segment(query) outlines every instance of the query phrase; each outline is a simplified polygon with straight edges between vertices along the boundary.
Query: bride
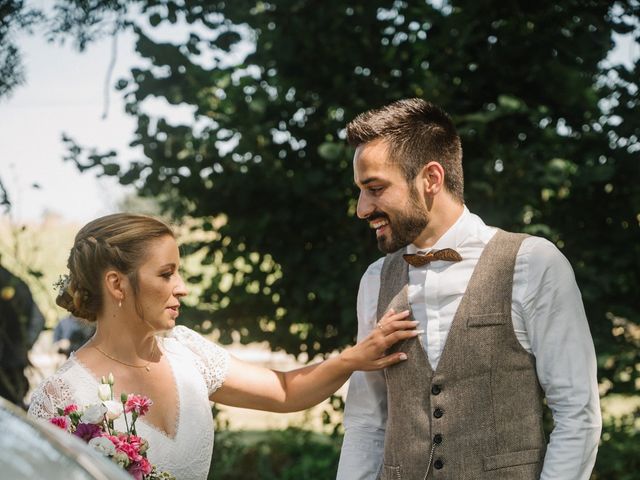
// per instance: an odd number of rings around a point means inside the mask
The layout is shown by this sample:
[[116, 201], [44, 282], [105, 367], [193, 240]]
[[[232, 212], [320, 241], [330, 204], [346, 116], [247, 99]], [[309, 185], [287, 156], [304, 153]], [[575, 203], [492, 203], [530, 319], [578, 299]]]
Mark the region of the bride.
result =
[[[339, 388], [354, 370], [379, 370], [406, 359], [403, 352], [385, 356], [385, 351], [397, 341], [417, 335], [416, 324], [405, 320], [408, 312], [388, 312], [369, 336], [354, 346], [325, 361], [287, 372], [276, 371], [243, 362], [184, 326], [176, 326], [181, 299], [188, 293], [179, 272], [180, 256], [174, 233], [166, 224], [152, 217], [128, 214], [113, 214], [93, 220], [81, 229], [76, 237], [68, 259], [69, 276], [57, 299], [58, 304], [76, 316], [95, 323], [96, 334], [36, 389], [28, 414], [47, 419], [57, 416], [57, 409], [72, 403], [83, 406], [96, 403], [99, 379], [112, 373], [115, 378], [115, 398], [119, 398], [121, 392], [141, 394], [153, 400], [153, 407], [137, 424], [138, 434], [150, 442], [149, 461], [163, 471], [167, 471], [179, 479], [206, 479], [210, 465], [214, 435], [210, 401], [232, 406], [277, 412], [290, 412], [308, 408], [322, 401]], [[125, 430], [122, 417], [116, 420], [116, 428]]]

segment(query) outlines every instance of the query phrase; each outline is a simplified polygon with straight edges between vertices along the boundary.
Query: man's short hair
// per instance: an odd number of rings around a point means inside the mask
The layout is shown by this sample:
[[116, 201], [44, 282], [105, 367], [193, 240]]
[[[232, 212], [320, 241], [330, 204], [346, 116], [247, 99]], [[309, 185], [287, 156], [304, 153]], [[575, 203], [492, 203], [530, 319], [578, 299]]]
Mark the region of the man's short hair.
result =
[[445, 172], [445, 187], [458, 201], [463, 202], [464, 185], [463, 178], [461, 141], [450, 117], [440, 107], [421, 99], [414, 98], [400, 100], [378, 109], [370, 110], [359, 115], [347, 125], [347, 141], [354, 147], [380, 139], [387, 142], [390, 160], [400, 166], [408, 182], [414, 179], [423, 167], [431, 161], [440, 162]]

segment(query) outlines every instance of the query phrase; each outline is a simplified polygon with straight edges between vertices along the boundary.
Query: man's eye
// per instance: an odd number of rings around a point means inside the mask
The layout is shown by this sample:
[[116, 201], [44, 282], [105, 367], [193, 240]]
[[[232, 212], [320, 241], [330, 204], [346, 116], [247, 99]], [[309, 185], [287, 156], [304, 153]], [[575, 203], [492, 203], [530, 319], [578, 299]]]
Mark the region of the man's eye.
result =
[[174, 272], [166, 272], [161, 274], [162, 277], [167, 279], [171, 277], [173, 273]]

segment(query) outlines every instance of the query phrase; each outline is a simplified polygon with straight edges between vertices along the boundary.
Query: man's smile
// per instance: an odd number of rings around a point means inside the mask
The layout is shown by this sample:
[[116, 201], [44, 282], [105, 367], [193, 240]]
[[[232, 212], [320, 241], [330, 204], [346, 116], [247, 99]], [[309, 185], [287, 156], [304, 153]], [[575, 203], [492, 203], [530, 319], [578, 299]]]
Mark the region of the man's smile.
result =
[[384, 231], [388, 228], [386, 228], [389, 223], [388, 219], [384, 218], [377, 218], [377, 219], [369, 221], [369, 227], [376, 230], [376, 236], [378, 237], [384, 233]]

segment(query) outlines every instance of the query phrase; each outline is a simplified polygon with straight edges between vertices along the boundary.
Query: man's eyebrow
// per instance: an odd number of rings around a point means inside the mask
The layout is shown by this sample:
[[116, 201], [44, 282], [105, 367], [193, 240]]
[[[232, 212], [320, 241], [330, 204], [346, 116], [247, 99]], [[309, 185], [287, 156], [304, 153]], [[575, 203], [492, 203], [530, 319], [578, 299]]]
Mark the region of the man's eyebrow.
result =
[[176, 264], [174, 263], [169, 263], [165, 264], [159, 267], [162, 269], [166, 268], [167, 267], [176, 268]]
[[370, 177], [365, 179], [360, 182], [363, 186], [365, 186], [371, 183], [378, 181], [382, 180], [381, 179], [377, 177]]

